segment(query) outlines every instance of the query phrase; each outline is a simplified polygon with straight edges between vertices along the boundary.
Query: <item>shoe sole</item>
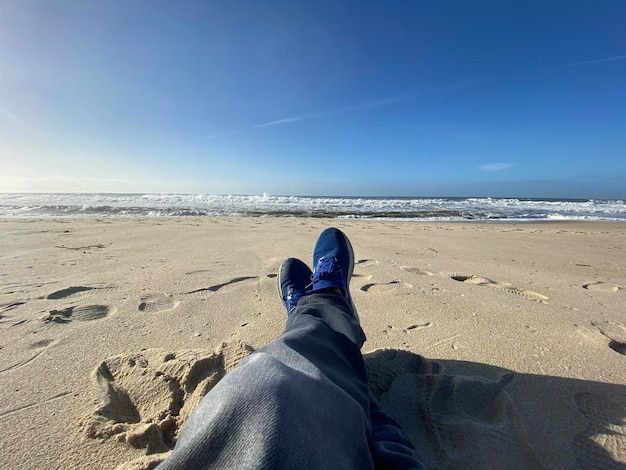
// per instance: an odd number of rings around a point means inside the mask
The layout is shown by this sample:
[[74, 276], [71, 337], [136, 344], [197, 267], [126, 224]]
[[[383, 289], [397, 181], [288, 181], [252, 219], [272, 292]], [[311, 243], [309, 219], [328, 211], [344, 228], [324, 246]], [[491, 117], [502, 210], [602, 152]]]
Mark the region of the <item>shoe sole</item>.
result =
[[283, 268], [283, 263], [281, 263], [278, 272], [276, 284], [276, 289], [279, 297], [284, 308], [285, 307], [285, 301], [283, 298], [281, 284], [281, 276]]
[[349, 249], [350, 265], [350, 270], [348, 278], [348, 286], [347, 284], [348, 292], [348, 300], [357, 321], [360, 325], [360, 320], [350, 292], [350, 287], [351, 279], [353, 275], [355, 259], [354, 254], [353, 248], [349, 240], [346, 235], [342, 233]]

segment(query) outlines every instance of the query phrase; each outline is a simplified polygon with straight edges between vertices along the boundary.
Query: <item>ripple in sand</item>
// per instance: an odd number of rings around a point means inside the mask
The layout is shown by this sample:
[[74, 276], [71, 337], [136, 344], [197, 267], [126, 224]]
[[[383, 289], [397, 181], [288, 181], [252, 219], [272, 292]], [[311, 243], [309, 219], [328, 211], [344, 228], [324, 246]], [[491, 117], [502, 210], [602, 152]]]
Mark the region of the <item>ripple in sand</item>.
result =
[[177, 307], [179, 303], [179, 300], [174, 298], [172, 295], [162, 294], [158, 294], [154, 295], [150, 295], [143, 297], [141, 297], [141, 301], [138, 307], [139, 311], [151, 313], [163, 311], [171, 310]]
[[494, 281], [488, 278], [474, 275], [473, 274], [469, 275], [453, 273], [450, 278], [457, 281], [469, 284], [489, 287], [495, 289], [500, 290], [544, 303], [550, 298], [534, 291], [519, 288], [507, 283]]
[[432, 276], [433, 274], [432, 272], [415, 267], [411, 266], [402, 266], [399, 268], [406, 272], [422, 276]]

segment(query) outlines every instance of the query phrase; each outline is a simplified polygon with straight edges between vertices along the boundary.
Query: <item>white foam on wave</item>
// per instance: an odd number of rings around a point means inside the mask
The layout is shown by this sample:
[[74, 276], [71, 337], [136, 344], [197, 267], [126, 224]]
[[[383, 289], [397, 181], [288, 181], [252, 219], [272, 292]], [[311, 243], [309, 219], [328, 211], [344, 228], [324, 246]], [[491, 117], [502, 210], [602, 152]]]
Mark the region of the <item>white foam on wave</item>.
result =
[[161, 194], [0, 194], [0, 217], [96, 217], [229, 216], [241, 215], [245, 216], [326, 217], [408, 220], [506, 220], [510, 221], [547, 220], [626, 220], [626, 206], [623, 201], [597, 200], [538, 200], [482, 198], [395, 198], [274, 196], [264, 193], [259, 195]]

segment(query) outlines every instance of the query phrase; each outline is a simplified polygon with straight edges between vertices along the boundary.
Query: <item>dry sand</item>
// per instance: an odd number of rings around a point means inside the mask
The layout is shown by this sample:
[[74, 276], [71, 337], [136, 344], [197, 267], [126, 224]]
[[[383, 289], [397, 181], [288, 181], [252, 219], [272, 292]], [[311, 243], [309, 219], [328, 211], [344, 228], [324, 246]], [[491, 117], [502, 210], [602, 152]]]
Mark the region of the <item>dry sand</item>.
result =
[[0, 467], [13, 469], [112, 468], [134, 460], [125, 468], [145, 468], [172, 444], [181, 425], [203, 394], [245, 355], [275, 338], [284, 327], [285, 313], [276, 292], [276, 273], [282, 260], [291, 255], [309, 262], [317, 235], [332, 224], [349, 234], [357, 259], [351, 288], [368, 340], [363, 347], [373, 390], [414, 441], [428, 465], [440, 468], [626, 468], [626, 223], [469, 224], [244, 218], [139, 220], [118, 219], [0, 220], [0, 383], [3, 400], [0, 406]]

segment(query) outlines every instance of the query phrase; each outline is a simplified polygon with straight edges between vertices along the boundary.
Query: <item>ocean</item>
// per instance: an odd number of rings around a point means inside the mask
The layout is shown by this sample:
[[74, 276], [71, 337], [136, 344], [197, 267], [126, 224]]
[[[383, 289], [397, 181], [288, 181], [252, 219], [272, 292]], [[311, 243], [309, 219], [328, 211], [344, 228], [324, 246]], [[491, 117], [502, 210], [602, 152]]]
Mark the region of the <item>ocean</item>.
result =
[[497, 222], [575, 220], [602, 221], [626, 221], [626, 203], [622, 200], [491, 198], [409, 197], [323, 197], [259, 195], [163, 194], [14, 194], [0, 194], [0, 217], [27, 218], [90, 217], [94, 218], [133, 217], [155, 218], [160, 217], [283, 217], [300, 218], [305, 217], [384, 220], [429, 221], [486, 221]]

